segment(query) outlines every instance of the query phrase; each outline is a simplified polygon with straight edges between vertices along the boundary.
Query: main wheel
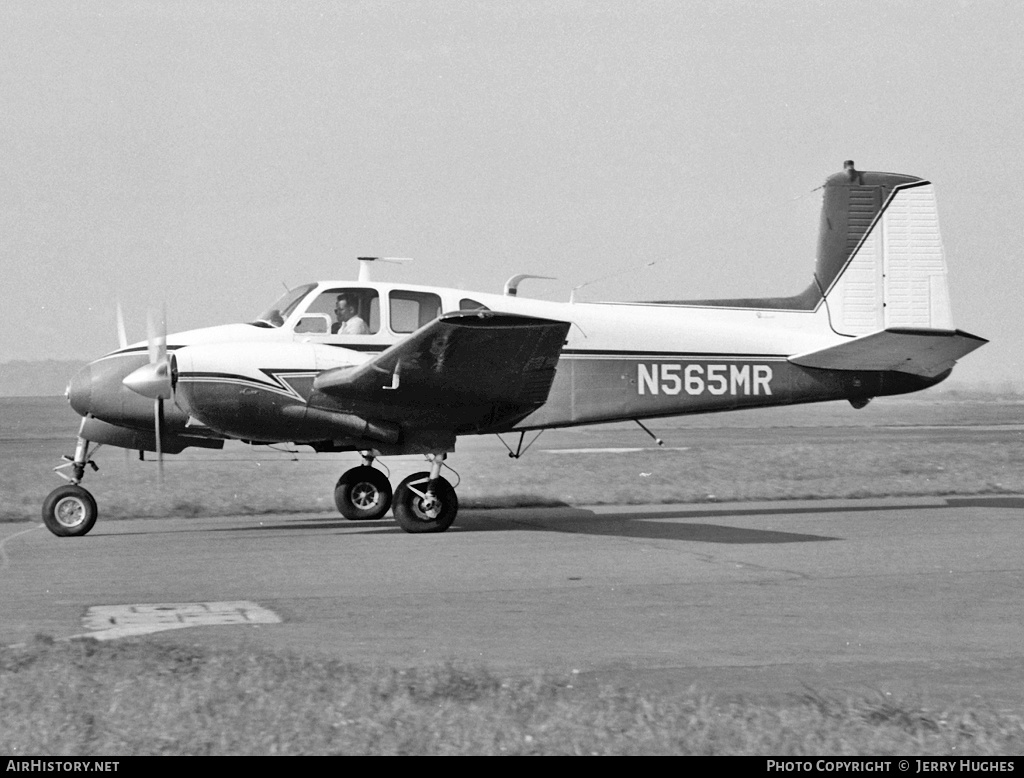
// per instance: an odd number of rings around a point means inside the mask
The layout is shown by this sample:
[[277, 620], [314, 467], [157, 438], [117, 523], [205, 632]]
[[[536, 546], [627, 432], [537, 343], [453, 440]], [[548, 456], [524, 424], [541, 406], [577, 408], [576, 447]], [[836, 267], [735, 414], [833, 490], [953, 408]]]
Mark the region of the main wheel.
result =
[[61, 537], [82, 536], [88, 533], [94, 525], [98, 515], [97, 505], [92, 495], [82, 487], [75, 485], [64, 485], [53, 490], [45, 499], [42, 509], [42, 518], [46, 526], [53, 534]]
[[455, 519], [458, 509], [458, 500], [454, 489], [444, 477], [439, 477], [435, 483], [432, 499], [425, 493], [430, 473], [422, 472], [411, 475], [402, 481], [395, 492], [393, 513], [397, 522], [404, 531], [411, 533], [424, 533], [443, 532], [449, 528]]
[[338, 480], [334, 494], [336, 505], [340, 513], [348, 520], [376, 520], [382, 518], [391, 506], [393, 494], [391, 486], [387, 478], [381, 471], [369, 466], [359, 466], [346, 471]]

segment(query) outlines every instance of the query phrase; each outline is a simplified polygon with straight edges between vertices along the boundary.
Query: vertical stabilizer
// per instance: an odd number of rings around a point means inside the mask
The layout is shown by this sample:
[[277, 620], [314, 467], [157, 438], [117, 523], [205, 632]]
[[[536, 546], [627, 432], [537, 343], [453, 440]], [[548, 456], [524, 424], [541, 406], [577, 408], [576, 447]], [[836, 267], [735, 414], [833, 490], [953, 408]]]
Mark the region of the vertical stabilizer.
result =
[[893, 327], [952, 329], [945, 259], [938, 224], [937, 208], [933, 184], [922, 179], [897, 174], [856, 171], [849, 161], [845, 171], [826, 180], [815, 279], [825, 296], [832, 328], [839, 334], [857, 336]]

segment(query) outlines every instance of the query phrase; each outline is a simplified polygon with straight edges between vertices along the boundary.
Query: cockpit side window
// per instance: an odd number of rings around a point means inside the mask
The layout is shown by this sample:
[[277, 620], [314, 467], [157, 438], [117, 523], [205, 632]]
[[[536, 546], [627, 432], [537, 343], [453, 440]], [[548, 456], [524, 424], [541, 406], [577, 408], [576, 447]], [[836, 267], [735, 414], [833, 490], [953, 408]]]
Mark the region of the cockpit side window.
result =
[[392, 291], [389, 296], [390, 306], [390, 322], [391, 330], [396, 333], [410, 333], [416, 330], [437, 318], [441, 312], [441, 299], [437, 294], [420, 292], [404, 291]]
[[462, 298], [460, 301], [459, 310], [461, 311], [490, 310], [487, 306], [475, 300], [468, 298]]
[[288, 291], [271, 306], [257, 317], [253, 323], [262, 326], [281, 327], [299, 303], [316, 285], [312, 282]]
[[343, 335], [374, 335], [380, 330], [380, 300], [376, 290], [363, 288], [334, 288], [320, 293], [306, 311], [306, 314], [324, 314], [330, 317], [332, 324], [330, 330], [332, 334]]

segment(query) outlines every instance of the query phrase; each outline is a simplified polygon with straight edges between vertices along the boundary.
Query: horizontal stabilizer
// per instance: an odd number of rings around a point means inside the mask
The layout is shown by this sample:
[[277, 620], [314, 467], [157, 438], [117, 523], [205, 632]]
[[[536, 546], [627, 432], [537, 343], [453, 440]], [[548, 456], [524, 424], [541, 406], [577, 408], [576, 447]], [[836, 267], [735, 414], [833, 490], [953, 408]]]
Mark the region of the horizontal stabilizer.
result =
[[315, 377], [314, 388], [334, 397], [374, 397], [393, 405], [429, 403], [435, 400], [451, 408], [473, 404], [509, 403], [536, 408], [546, 401], [570, 323], [489, 311], [476, 311], [445, 314], [362, 365], [328, 370]]
[[928, 377], [933, 377], [951, 368], [957, 360], [988, 342], [987, 340], [958, 330], [891, 328], [855, 338], [835, 346], [789, 357], [790, 363], [806, 367], [835, 370], [864, 371], [893, 371]]

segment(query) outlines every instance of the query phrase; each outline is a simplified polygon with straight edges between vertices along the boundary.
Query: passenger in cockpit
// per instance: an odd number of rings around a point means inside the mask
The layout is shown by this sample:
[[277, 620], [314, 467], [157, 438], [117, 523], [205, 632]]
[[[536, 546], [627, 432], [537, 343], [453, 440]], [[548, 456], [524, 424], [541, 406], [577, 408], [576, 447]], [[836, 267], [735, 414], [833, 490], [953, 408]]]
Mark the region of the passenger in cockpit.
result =
[[358, 314], [355, 305], [346, 295], [342, 294], [337, 297], [335, 305], [335, 314], [337, 321], [332, 327], [332, 334], [353, 335], [364, 335], [369, 334], [369, 329], [366, 323]]

